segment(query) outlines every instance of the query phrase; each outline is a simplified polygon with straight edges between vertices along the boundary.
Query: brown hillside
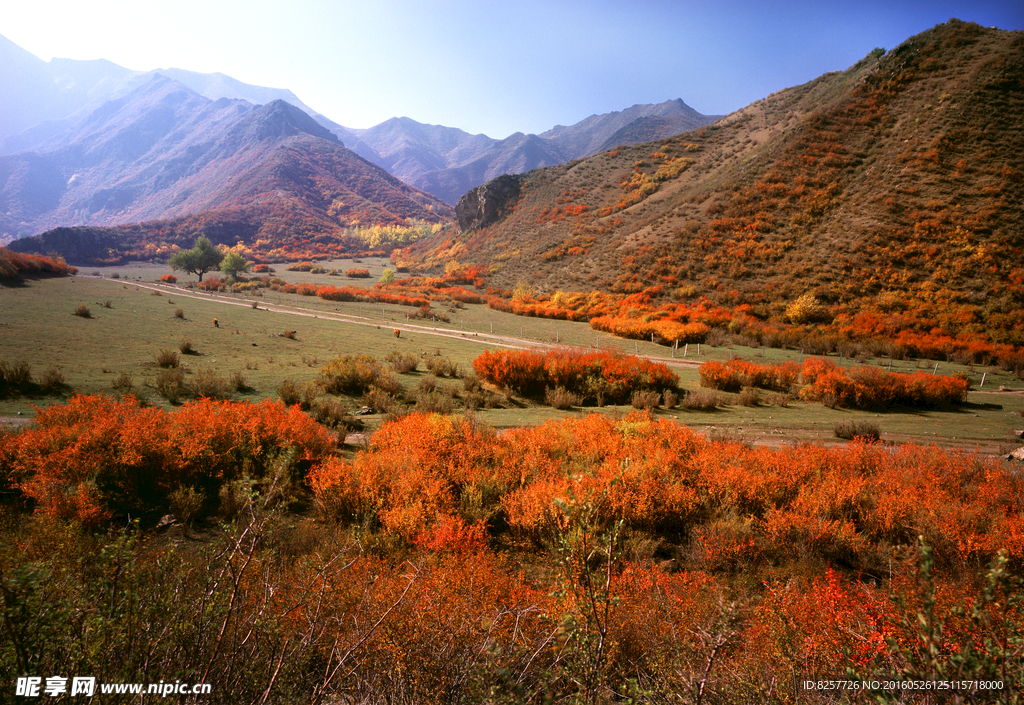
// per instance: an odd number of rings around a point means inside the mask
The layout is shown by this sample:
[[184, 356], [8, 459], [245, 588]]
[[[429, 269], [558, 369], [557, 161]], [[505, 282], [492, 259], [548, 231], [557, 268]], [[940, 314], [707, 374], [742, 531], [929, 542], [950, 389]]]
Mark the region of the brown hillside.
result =
[[761, 320], [787, 320], [787, 306], [807, 293], [826, 319], [870, 312], [902, 312], [919, 327], [935, 324], [947, 335], [986, 331], [1004, 342], [1023, 343], [1024, 269], [1021, 265], [1024, 158], [1024, 35], [952, 20], [912, 38], [883, 56], [870, 55], [850, 68], [771, 95], [707, 127], [659, 142], [612, 150], [584, 160], [532, 172], [523, 178], [518, 202], [509, 204], [500, 222], [420, 249], [410, 257], [428, 267], [449, 261], [492, 265], [494, 282], [509, 288], [524, 278], [543, 291], [601, 289], [631, 293], [656, 284], [685, 298], [704, 295], [717, 304], [740, 307]]

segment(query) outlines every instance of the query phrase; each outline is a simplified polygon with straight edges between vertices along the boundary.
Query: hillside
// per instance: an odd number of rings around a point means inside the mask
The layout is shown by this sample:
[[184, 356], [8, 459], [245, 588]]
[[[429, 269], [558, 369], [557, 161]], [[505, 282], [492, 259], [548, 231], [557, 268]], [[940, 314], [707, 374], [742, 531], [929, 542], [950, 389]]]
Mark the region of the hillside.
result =
[[[226, 99], [210, 101], [167, 77], [155, 76], [149, 83], [119, 100], [109, 102], [45, 144], [41, 152], [0, 157], [0, 231], [19, 236], [62, 227], [61, 234], [12, 243], [12, 250], [58, 252], [72, 261], [108, 261], [125, 256], [160, 256], [168, 245], [190, 240], [197, 228], [223, 231], [232, 245], [239, 239], [259, 252], [306, 245], [315, 237], [319, 245], [297, 249], [302, 252], [343, 252], [343, 230], [354, 225], [405, 225], [413, 221], [441, 222], [451, 211], [444, 203], [401, 182], [344, 147], [335, 136], [303, 112], [280, 100], [262, 106]], [[132, 244], [91, 230], [87, 239], [75, 243], [71, 226], [115, 226], [142, 222], [150, 225], [117, 231], [137, 233]], [[96, 236], [107, 244], [97, 250]]]
[[[487, 185], [467, 195], [459, 210], [487, 201], [497, 223], [459, 213], [465, 228], [461, 234], [446, 233], [402, 256], [428, 269], [450, 262], [492, 265], [492, 283], [510, 289], [524, 279], [542, 292], [604, 290], [624, 294], [648, 290], [634, 317], [674, 303], [727, 308], [714, 324], [752, 332], [769, 341], [782, 325], [802, 326], [803, 335], [841, 328], [854, 337], [894, 337], [904, 331], [1024, 344], [1024, 268], [1020, 263], [1024, 232], [1019, 216], [1024, 202], [1024, 92], [1024, 36], [953, 20], [912, 38], [887, 53], [875, 52], [848, 69], [772, 95], [706, 127], [658, 142], [606, 151], [596, 156], [524, 175], [502, 204], [486, 197]], [[577, 301], [568, 306], [589, 315], [606, 314]], [[662, 313], [682, 319], [690, 314]]]

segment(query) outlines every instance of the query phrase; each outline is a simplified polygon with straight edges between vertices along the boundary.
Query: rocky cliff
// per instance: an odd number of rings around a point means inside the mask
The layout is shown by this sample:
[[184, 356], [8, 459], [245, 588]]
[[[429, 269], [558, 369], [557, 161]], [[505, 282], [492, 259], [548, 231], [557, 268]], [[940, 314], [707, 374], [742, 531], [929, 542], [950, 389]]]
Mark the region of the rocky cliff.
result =
[[499, 220], [506, 210], [518, 200], [523, 176], [506, 174], [472, 189], [460, 198], [456, 206], [456, 215], [461, 231], [466, 232], [485, 227]]

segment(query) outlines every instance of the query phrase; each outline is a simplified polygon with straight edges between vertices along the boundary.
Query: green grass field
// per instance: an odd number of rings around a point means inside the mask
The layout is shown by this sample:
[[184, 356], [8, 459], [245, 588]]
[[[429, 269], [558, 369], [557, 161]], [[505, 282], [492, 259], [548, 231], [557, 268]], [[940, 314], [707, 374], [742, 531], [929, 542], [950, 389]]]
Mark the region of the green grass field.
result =
[[[153, 387], [160, 370], [154, 357], [163, 349], [178, 351], [181, 341], [189, 340], [196, 354], [180, 356], [187, 377], [208, 369], [219, 376], [243, 375], [249, 388], [235, 399], [275, 397], [282, 381], [313, 382], [323, 364], [342, 354], [370, 354], [382, 360], [391, 351], [449, 358], [468, 372], [472, 360], [485, 349], [500, 345], [520, 347], [559, 344], [639, 353], [672, 364], [685, 390], [699, 387], [698, 363], [737, 356], [758, 361], [800, 360], [801, 352], [730, 347], [692, 346], [685, 353], [647, 342], [628, 341], [593, 331], [588, 324], [512, 316], [477, 304], [451, 309], [435, 303], [433, 309], [450, 317], [448, 322], [412, 318], [418, 309], [402, 306], [328, 302], [315, 298], [266, 291], [256, 296], [205, 293], [156, 283], [169, 269], [156, 264], [85, 270], [78, 277], [30, 280], [22, 286], [0, 288], [0, 361], [29, 364], [35, 377], [54, 366], [64, 372], [65, 396], [73, 390], [85, 393], [115, 393], [115, 381], [128, 374], [136, 390], [152, 404], [166, 404]], [[725, 435], [752, 443], [839, 442], [832, 433], [833, 423], [850, 419], [868, 419], [881, 429], [883, 440], [935, 443], [998, 453], [1014, 448], [1014, 432], [1024, 428], [1024, 383], [995, 368], [971, 368], [940, 361], [937, 373], [967, 372], [973, 384], [967, 405], [956, 411], [896, 411], [881, 413], [841, 410], [792, 400], [785, 406], [769, 405], [774, 395], [764, 393], [762, 406], [740, 406], [735, 395], [721, 394], [730, 403], [713, 412], [662, 410], [656, 412], [713, 434]], [[522, 401], [512, 408], [478, 410], [479, 419], [500, 428], [538, 423], [567, 414], [588, 413], [593, 410], [563, 412]], [[291, 283], [372, 284], [389, 262], [382, 259], [320, 263], [327, 268], [367, 267], [375, 277], [369, 280], [287, 271], [282, 264], [275, 275]], [[60, 396], [22, 396], [0, 399], [0, 416], [29, 416]], [[935, 362], [894, 360], [893, 371], [935, 370]], [[422, 364], [419, 373], [399, 376], [407, 387], [414, 387], [425, 373]], [[840, 363], [890, 366], [888, 359]], [[76, 317], [72, 312], [84, 303], [92, 318]], [[610, 407], [601, 413], [627, 413], [628, 407]], [[355, 399], [346, 401], [351, 410], [361, 405]], [[380, 417], [370, 417], [371, 429]], [[294, 340], [283, 334], [295, 330]]]

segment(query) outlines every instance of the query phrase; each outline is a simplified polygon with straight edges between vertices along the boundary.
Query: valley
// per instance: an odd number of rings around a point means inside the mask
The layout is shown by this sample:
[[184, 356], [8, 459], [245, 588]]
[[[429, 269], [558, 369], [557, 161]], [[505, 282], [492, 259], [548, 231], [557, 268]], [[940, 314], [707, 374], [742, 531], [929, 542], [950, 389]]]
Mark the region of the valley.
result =
[[[936, 702], [1019, 704], [1024, 664], [1024, 485], [1018, 449], [1024, 444], [1024, 160], [1024, 34], [952, 20], [801, 85], [780, 90], [727, 116], [701, 116], [680, 100], [634, 107], [505, 141], [403, 118], [352, 131], [308, 110], [290, 91], [254, 87], [218, 74], [130, 72], [112, 64], [64, 62], [41, 62], [0, 40], [0, 52], [26, 71], [8, 82], [24, 110], [1, 112], [0, 219], [0, 386], [0, 669], [20, 678], [90, 673], [106, 683], [180, 678], [212, 687], [187, 703], [709, 703], [837, 703], [833, 693], [800, 686], [821, 679], [963, 684]], [[928, 692], [846, 691], [841, 702], [932, 702], [930, 688]]]

